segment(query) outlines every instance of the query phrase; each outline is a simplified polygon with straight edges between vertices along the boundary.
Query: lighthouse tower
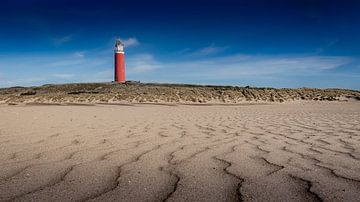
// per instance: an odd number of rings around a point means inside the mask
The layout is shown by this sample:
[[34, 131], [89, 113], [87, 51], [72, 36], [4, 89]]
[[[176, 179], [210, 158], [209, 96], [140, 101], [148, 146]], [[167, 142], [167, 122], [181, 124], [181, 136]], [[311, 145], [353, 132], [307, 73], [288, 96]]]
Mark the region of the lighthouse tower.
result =
[[117, 82], [121, 83], [125, 83], [125, 71], [124, 52], [124, 45], [121, 40], [117, 39], [115, 45], [115, 50], [114, 48], [115, 56], [115, 72], [114, 81]]

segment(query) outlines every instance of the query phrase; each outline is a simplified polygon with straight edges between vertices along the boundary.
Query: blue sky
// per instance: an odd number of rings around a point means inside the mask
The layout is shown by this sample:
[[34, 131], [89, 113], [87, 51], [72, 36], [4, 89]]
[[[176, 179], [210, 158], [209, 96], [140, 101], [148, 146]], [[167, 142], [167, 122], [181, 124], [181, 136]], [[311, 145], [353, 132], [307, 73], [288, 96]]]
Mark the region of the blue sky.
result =
[[360, 89], [360, 2], [347, 0], [299, 0], [277, 1], [253, 0], [249, 1], [211, 0], [188, 1], [184, 0], [160, 1], [93, 1], [67, 0], [57, 1], [31, 0], [3, 0], [0, 6], [0, 87], [41, 85], [48, 83], [87, 82], [104, 82], [113, 80], [113, 41], [119, 36], [125, 43], [126, 76], [128, 80], [139, 80], [143, 82], [156, 82], [263, 86], [272, 87], [307, 87]]

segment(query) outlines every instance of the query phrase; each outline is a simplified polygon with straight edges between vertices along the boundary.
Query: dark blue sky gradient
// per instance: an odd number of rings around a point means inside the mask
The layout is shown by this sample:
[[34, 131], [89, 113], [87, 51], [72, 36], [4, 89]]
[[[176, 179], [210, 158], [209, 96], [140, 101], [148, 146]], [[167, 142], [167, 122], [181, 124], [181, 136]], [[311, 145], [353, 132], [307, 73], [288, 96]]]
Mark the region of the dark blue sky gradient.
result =
[[[85, 81], [77, 74], [81, 74], [81, 68], [77, 71], [69, 71], [77, 68], [55, 68], [56, 72], [42, 69], [47, 67], [39, 58], [47, 58], [82, 52], [82, 60], [89, 59], [87, 65], [91, 68], [90, 58], [98, 57], [106, 60], [103, 67], [93, 67], [93, 71], [109, 71], [112, 64], [112, 42], [117, 37], [124, 39], [132, 38], [137, 40], [138, 44], [128, 48], [126, 52], [129, 63], [129, 78], [137, 80], [241, 85], [250, 84], [259, 86], [292, 87], [310, 86], [315, 87], [342, 87], [360, 89], [359, 81], [360, 69], [358, 60], [360, 55], [360, 1], [308, 0], [266, 1], [255, 0], [249, 1], [210, 0], [186, 1], [175, 0], [169, 1], [97, 1], [63, 0], [59, 1], [31, 0], [5, 0], [0, 3], [0, 80], [4, 86], [16, 84], [23, 85], [41, 84], [47, 82], [68, 82]], [[210, 61], [214, 63], [219, 62], [223, 58], [242, 55], [252, 58], [241, 62], [236, 61], [229, 67], [232, 71], [237, 66], [242, 70], [237, 79], [224, 76], [220, 78], [201, 76], [191, 79], [187, 76], [173, 78], [159, 75], [179, 73], [171, 69], [188, 64], [202, 64]], [[254, 71], [250, 76], [245, 72], [250, 64], [262, 70], [262, 65], [275, 64], [288, 59], [297, 64], [307, 63], [312, 58], [321, 64], [313, 77], [303, 71], [304, 67], [300, 65], [301, 71], [272, 71], [264, 76], [263, 71], [258, 74]], [[56, 80], [42, 74], [45, 79], [35, 82], [27, 82], [15, 81], [15, 71], [11, 64], [19, 57], [27, 57], [23, 66], [16, 69], [29, 68], [33, 71], [26, 70], [23, 77], [28, 73], [31, 78], [44, 72], [50, 74], [72, 74], [72, 79]], [[130, 71], [137, 68], [135, 60], [140, 58], [145, 55], [153, 67], [144, 71]], [[36, 64], [43, 64], [31, 66], [31, 57], [37, 58]], [[192, 67], [183, 67], [191, 73]], [[298, 76], [303, 79], [287, 79]], [[218, 71], [222, 71], [220, 62]], [[337, 64], [331, 66], [332, 61]], [[200, 72], [194, 72], [195, 76]]]

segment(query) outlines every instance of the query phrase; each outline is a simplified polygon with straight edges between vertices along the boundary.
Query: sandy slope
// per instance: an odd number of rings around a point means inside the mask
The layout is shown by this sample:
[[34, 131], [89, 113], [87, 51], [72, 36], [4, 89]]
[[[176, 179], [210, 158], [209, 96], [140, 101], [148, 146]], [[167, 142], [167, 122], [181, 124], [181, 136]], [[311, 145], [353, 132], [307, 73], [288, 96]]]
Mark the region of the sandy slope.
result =
[[207, 86], [184, 84], [138, 83], [121, 84], [115, 83], [79, 83], [77, 84], [70, 84], [46, 85], [34, 87], [22, 87], [0, 88], [0, 104], [5, 103], [11, 104], [32, 103], [102, 103], [187, 103], [195, 104], [213, 103], [228, 103], [268, 102], [307, 101], [334, 101], [338, 100], [342, 101], [346, 100], [350, 101], [355, 100], [360, 101], [360, 91], [343, 89], [329, 89], [299, 88], [293, 89], [283, 88], [279, 89], [273, 88], [241, 87], [233, 86]]
[[165, 201], [295, 201], [360, 201], [360, 102], [308, 102], [283, 104], [224, 106], [160, 106], [152, 105], [118, 106], [101, 105], [93, 106], [0, 106], [0, 201], [12, 200], [17, 201]]

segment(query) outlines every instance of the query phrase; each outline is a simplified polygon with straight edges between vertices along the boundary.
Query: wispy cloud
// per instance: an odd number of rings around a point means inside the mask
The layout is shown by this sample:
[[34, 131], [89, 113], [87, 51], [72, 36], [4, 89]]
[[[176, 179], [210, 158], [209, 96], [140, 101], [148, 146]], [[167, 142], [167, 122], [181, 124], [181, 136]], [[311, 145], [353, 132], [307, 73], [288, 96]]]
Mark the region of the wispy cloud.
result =
[[108, 68], [112, 68], [113, 61], [111, 56], [107, 58], [98, 56], [92, 52], [89, 58], [83, 57], [79, 57], [71, 53], [67, 54], [61, 54], [23, 55], [20, 57], [2, 57], [0, 64], [0, 69], [4, 69], [7, 76], [6, 80], [0, 80], [0, 86], [4, 87], [5, 86], [22, 85], [26, 86], [39, 85], [46, 83], [80, 82], [88, 81], [92, 78], [95, 79], [96, 72]]
[[[300, 79], [296, 80], [289, 80], [289, 78], [319, 78], [324, 79], [324, 75], [329, 75], [333, 77], [340, 76], [337, 80], [327, 81], [328, 86], [344, 86], [337, 83], [341, 79], [349, 78], [353, 79], [355, 75], [338, 72], [337, 71], [345, 66], [354, 62], [354, 59], [350, 57], [334, 56], [294, 56], [284, 55], [280, 56], [248, 55], [239, 54], [221, 57], [214, 57], [206, 59], [193, 59], [182, 61], [167, 62], [156, 60], [151, 55], [147, 54], [140, 57], [135, 57], [127, 63], [128, 73], [129, 78], [142, 81], [161, 82], [173, 82], [213, 84], [238, 84], [247, 84], [273, 86], [281, 87], [285, 85], [280, 82], [285, 82], [289, 86], [306, 86], [310, 84]], [[315, 80], [313, 83], [318, 83], [318, 87], [325, 82]], [[360, 79], [359, 74], [355, 77]], [[256, 81], [258, 83], [251, 83]]]
[[182, 55], [183, 54], [188, 53], [192, 50], [189, 48], [185, 48], [181, 50], [176, 52], [176, 54]]
[[213, 44], [209, 46], [201, 49], [194, 53], [195, 54], [204, 55], [208, 55], [218, 53], [223, 51], [227, 49], [228, 47], [225, 46], [223, 47], [216, 46]]
[[54, 38], [53, 41], [55, 46], [60, 46], [66, 43], [71, 41], [73, 38], [73, 36], [71, 35], [67, 35], [62, 37], [56, 38]]
[[73, 55], [78, 58], [82, 58], [86, 56], [85, 55], [86, 51], [76, 51]]
[[75, 77], [75, 74], [71, 74], [61, 73], [56, 73], [58, 74], [54, 74], [50, 75], [56, 78], [63, 79], [70, 79]]
[[43, 84], [46, 83], [47, 79], [47, 77], [40, 75], [41, 76], [37, 76], [23, 77], [19, 79], [9, 79], [2, 81], [0, 79], [0, 87], [20, 86], [34, 86], [39, 84]]
[[127, 47], [136, 46], [140, 44], [138, 40], [135, 38], [129, 38], [127, 39], [122, 39], [123, 42], [126, 48]]
[[91, 82], [96, 82], [113, 81], [114, 75], [114, 69], [111, 67], [108, 68], [95, 73], [91, 76], [89, 76], [86, 80], [86, 81]]
[[[205, 83], [210, 81], [214, 83], [218, 82], [226, 84], [227, 81], [256, 79], [257, 80], [269, 81], [270, 78], [274, 86], [278, 80], [283, 80], [289, 77], [298, 76], [306, 77], [323, 75], [327, 74], [336, 75], [336, 73], [328, 73], [334, 70], [353, 62], [353, 58], [349, 57], [335, 56], [290, 56], [286, 55], [280, 56], [264, 56], [239, 54], [221, 57], [216, 57], [208, 59], [194, 59], [182, 61], [167, 62], [155, 59], [153, 55], [149, 54], [141, 54], [132, 56], [126, 59], [126, 73], [128, 78], [137, 80], [157, 82], [165, 81], [170, 82], [182, 82]], [[112, 79], [113, 75], [113, 69], [111, 66], [107, 71], [102, 73], [102, 78]], [[341, 76], [346, 78], [347, 74], [342, 73]]]
[[187, 54], [191, 56], [197, 56], [195, 57], [205, 56], [214, 55], [218, 53], [220, 53], [228, 49], [228, 46], [216, 46], [215, 44], [211, 44], [208, 46], [204, 47], [197, 50], [192, 51], [191, 49], [187, 48], [177, 52], [179, 54]]
[[323, 71], [330, 70], [349, 63], [353, 60], [348, 57], [326, 56], [319, 57], [315, 56], [311, 57], [304, 57], [278, 56], [274, 57], [268, 56], [257, 56], [235, 55], [237, 56], [224, 57], [220, 57], [207, 60], [198, 60], [179, 63], [168, 64], [165, 66], [171, 66], [175, 69], [181, 66], [181, 72], [179, 72], [178, 76], [191, 77], [202, 77], [214, 79], [225, 79], [249, 76], [266, 76], [273, 75], [277, 76], [292, 75], [310, 75], [319, 73]]
[[[144, 82], [171, 82], [219, 84], [234, 84], [238, 85], [247, 84], [274, 86], [282, 86], [279, 82], [284, 79], [291, 84], [296, 82], [292, 80], [288, 81], [290, 78], [320, 76], [329, 75], [336, 79], [332, 81], [325, 80], [329, 83], [334, 85], [339, 84], [339, 79], [345, 80], [351, 78], [353, 80], [360, 79], [360, 71], [354, 72], [338, 71], [350, 64], [357, 66], [359, 62], [356, 58], [339, 56], [264, 55], [253, 55], [237, 54], [225, 56], [199, 57], [184, 57], [174, 60], [163, 60], [148, 53], [142, 54], [133, 54], [127, 55], [125, 60], [127, 79], [134, 80], [140, 80]], [[40, 85], [46, 83], [89, 82], [101, 82], [112, 81], [114, 72], [113, 67], [113, 53], [109, 47], [104, 54], [99, 54], [99, 50], [86, 52], [81, 51], [64, 54], [32, 55], [26, 55], [19, 57], [1, 57], [0, 67], [1, 71], [0, 76], [0, 86], [28, 85]], [[299, 79], [297, 85], [307, 86]], [[358, 84], [351, 82], [353, 86]], [[213, 51], [203, 51], [208, 53]]]
[[128, 71], [129, 74], [134, 74], [145, 73], [149, 72], [154, 71], [162, 67], [162, 65], [157, 61], [154, 58], [151, 54], [138, 54], [140, 55], [136, 55], [130, 58], [129, 59], [127, 63]]
[[318, 54], [322, 53], [328, 49], [332, 47], [336, 44], [338, 43], [339, 39], [332, 39], [330, 40], [324, 45], [320, 47], [316, 48], [316, 49], [315, 53]]

